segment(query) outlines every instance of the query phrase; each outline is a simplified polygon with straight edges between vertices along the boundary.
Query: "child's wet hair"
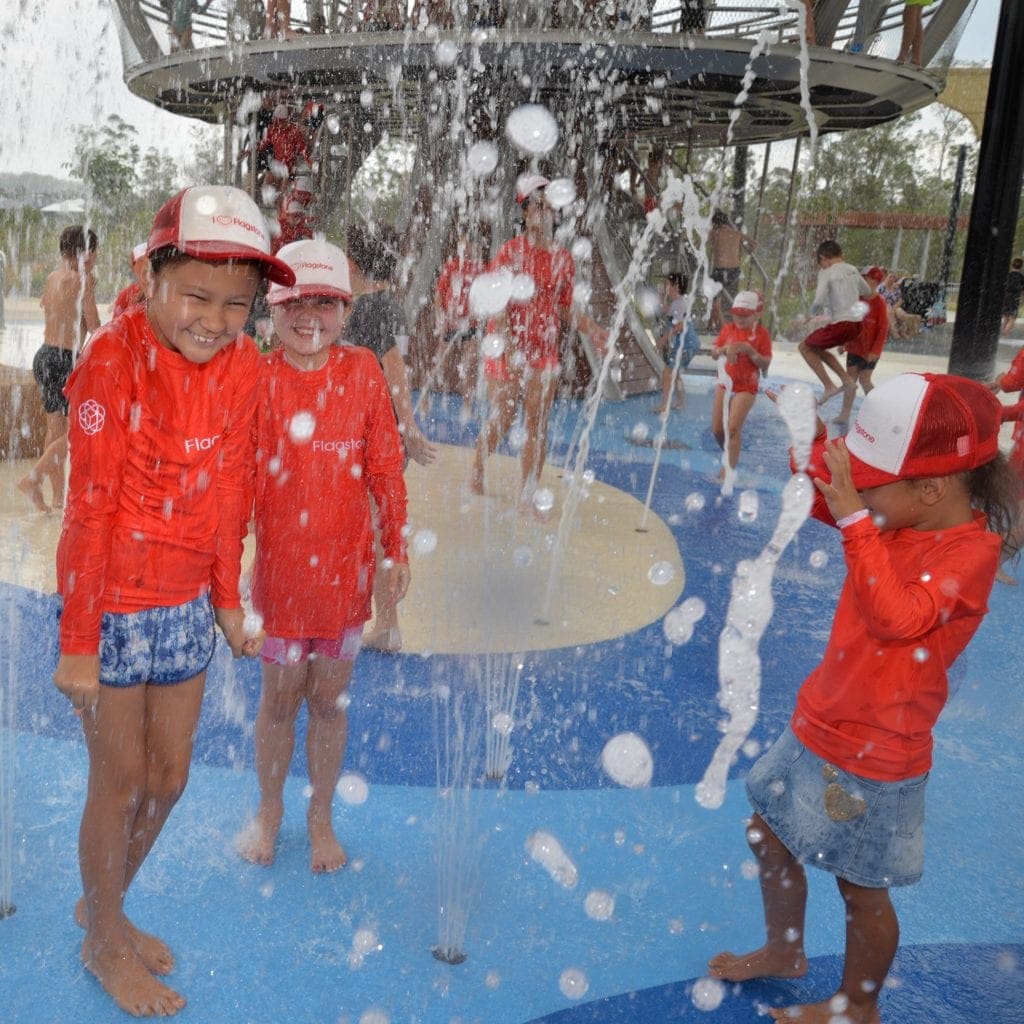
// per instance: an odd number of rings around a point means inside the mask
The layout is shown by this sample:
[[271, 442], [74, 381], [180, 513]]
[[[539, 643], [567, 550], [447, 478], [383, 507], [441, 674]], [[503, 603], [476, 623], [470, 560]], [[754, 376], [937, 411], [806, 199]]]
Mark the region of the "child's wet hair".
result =
[[98, 236], [92, 229], [85, 229], [83, 225], [73, 225], [64, 229], [59, 238], [59, 251], [62, 256], [68, 258], [76, 258], [88, 252], [94, 252], [98, 246]]
[[1005, 455], [1001, 452], [994, 459], [963, 474], [972, 505], [985, 515], [989, 529], [1000, 536], [1003, 542], [1003, 559], [1016, 557], [1020, 550], [1020, 541], [1016, 534], [1016, 524], [1021, 513], [1020, 508], [1024, 493], [1024, 481], [1010, 465]]
[[[150, 274], [153, 279], [157, 278], [163, 270], [199, 259], [182, 252], [174, 246], [165, 246], [154, 251], [149, 257]], [[217, 264], [228, 263], [241, 266], [250, 265], [254, 267], [259, 274], [261, 283], [257, 294], [265, 290], [267, 281], [265, 267], [258, 260], [240, 259], [228, 260], [199, 260], [200, 262]]]

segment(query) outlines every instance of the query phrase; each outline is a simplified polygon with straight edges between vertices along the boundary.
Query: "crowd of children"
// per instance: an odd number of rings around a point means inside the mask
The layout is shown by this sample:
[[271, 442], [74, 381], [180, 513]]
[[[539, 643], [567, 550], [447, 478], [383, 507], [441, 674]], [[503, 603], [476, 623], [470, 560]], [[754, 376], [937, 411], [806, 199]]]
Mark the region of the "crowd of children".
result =
[[[168, 945], [132, 924], [123, 910], [126, 894], [185, 787], [216, 626], [234, 655], [262, 658], [262, 688], [254, 735], [260, 806], [236, 843], [242, 856], [263, 866], [273, 862], [299, 708], [308, 708], [310, 866], [316, 873], [341, 869], [348, 859], [330, 815], [347, 740], [347, 692], [374, 603], [379, 647], [398, 650], [396, 607], [407, 591], [405, 459], [430, 464], [435, 452], [414, 421], [393, 293], [397, 246], [386, 231], [352, 230], [345, 252], [325, 240], [299, 240], [275, 250], [260, 209], [242, 190], [226, 187], [189, 187], [160, 207], [147, 242], [131, 252], [135, 282], [119, 297], [117, 317], [100, 329], [94, 295], [95, 235], [75, 227], [60, 237], [61, 264], [43, 291], [46, 333], [36, 372], [55, 434], [23, 489], [39, 508], [41, 473], [52, 478], [56, 505], [64, 498], [52, 446], [71, 451], [70, 480], [56, 562], [61, 611], [55, 683], [81, 717], [90, 766], [78, 847], [83, 893], [73, 913], [85, 931], [81, 960], [121, 1009], [139, 1016], [175, 1014], [186, 999], [162, 980], [176, 965]], [[1009, 462], [998, 451], [999, 422], [1024, 416], [992, 395], [1024, 387], [1022, 359], [989, 387], [946, 375], [903, 374], [875, 388], [870, 377], [888, 333], [880, 267], [856, 272], [833, 243], [820, 247], [817, 306], [829, 316], [800, 349], [816, 372], [825, 364], [840, 376], [821, 400], [843, 391], [845, 419], [858, 384], [866, 395], [846, 440], [828, 441], [822, 421], [810, 468], [819, 495], [814, 514], [842, 530], [848, 573], [822, 663], [803, 684], [788, 731], [754, 767], [746, 784], [755, 811], [746, 836], [759, 861], [767, 937], [761, 949], [713, 958], [708, 973], [728, 981], [807, 972], [803, 935], [808, 861], [835, 873], [849, 920], [843, 979], [832, 1001], [782, 1011], [824, 1024], [838, 1005], [854, 1024], [877, 1022], [877, 999], [899, 941], [888, 889], [921, 876], [923, 804], [933, 725], [946, 697], [945, 670], [978, 628], [995, 575], [1020, 544], [1020, 437]], [[508, 332], [508, 348], [483, 368], [491, 407], [478, 444], [472, 484], [482, 491], [484, 462], [522, 404], [528, 429], [522, 464], [522, 502], [540, 478], [563, 331], [575, 323], [603, 348], [606, 332], [574, 307], [572, 257], [554, 242], [546, 178], [533, 174], [517, 182], [527, 233], [503, 246], [490, 266], [530, 273], [537, 290], [489, 327]], [[737, 469], [744, 425], [773, 357], [760, 294], [738, 292], [709, 353], [719, 366], [710, 428], [723, 453], [723, 493]], [[662, 414], [668, 416], [674, 377], [697, 346], [685, 275], [667, 275]], [[447, 334], [471, 328], [465, 290], [486, 265], [462, 252], [451, 271], [436, 328]], [[265, 356], [243, 331], [256, 295], [267, 285], [275, 347]], [[241, 547], [251, 518], [256, 532], [250, 616], [242, 610]], [[912, 830], [892, 828], [911, 806]], [[845, 368], [830, 354], [842, 346]]]

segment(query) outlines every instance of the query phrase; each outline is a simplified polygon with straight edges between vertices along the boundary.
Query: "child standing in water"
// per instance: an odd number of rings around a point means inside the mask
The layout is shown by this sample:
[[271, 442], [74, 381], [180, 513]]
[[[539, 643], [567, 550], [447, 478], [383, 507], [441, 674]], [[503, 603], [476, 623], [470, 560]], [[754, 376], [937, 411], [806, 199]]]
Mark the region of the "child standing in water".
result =
[[165, 942], [136, 928], [124, 914], [124, 897], [185, 786], [217, 621], [234, 656], [258, 654], [263, 635], [247, 635], [238, 587], [242, 546], [252, 501], [252, 431], [260, 358], [253, 341], [241, 332], [263, 278], [291, 285], [294, 272], [271, 256], [269, 232], [255, 204], [240, 190], [226, 187], [187, 188], [159, 209], [147, 244], [151, 267], [145, 306], [130, 310], [95, 334], [68, 383], [71, 465], [69, 498], [57, 554], [58, 588], [63, 601], [55, 682], [81, 715], [89, 757], [88, 789], [78, 842], [84, 894], [74, 914], [86, 931], [81, 960], [123, 1011], [138, 1016], [170, 1016], [185, 1006], [185, 998], [153, 976], [171, 973], [175, 961]]
[[95, 280], [93, 273], [98, 246], [98, 235], [80, 225], [64, 228], [58, 241], [62, 265], [47, 277], [40, 301], [44, 314], [44, 341], [33, 360], [33, 374], [39, 387], [46, 418], [46, 431], [42, 454], [30, 472], [18, 482], [18, 489], [25, 493], [38, 511], [49, 513], [42, 487], [44, 477], [50, 480], [53, 508], [63, 507], [67, 447], [68, 409], [64, 388], [86, 337], [100, 325], [95, 296]]
[[370, 495], [379, 509], [388, 593], [396, 604], [405, 594], [410, 580], [403, 534], [407, 513], [402, 448], [387, 381], [374, 353], [365, 347], [338, 344], [352, 298], [348, 261], [342, 250], [322, 240], [303, 240], [283, 247], [278, 254], [297, 274], [294, 287], [273, 286], [268, 293], [278, 346], [264, 362], [256, 421], [257, 469], [255, 506], [256, 554], [253, 575], [253, 603], [269, 636], [263, 648], [262, 694], [255, 727], [255, 750], [261, 801], [255, 818], [237, 840], [240, 854], [254, 863], [270, 865], [283, 815], [283, 790], [294, 748], [296, 715], [304, 701], [308, 709], [307, 755], [312, 792], [307, 814], [313, 872], [330, 872], [345, 866], [347, 857], [332, 828], [331, 807], [343, 760], [347, 734], [346, 694], [370, 609], [375, 569]]
[[809, 970], [803, 942], [807, 887], [803, 864], [809, 863], [835, 874], [846, 911], [846, 951], [840, 988], [828, 1001], [768, 1011], [773, 1019], [825, 1024], [840, 1015], [852, 1024], [879, 1024], [878, 998], [898, 947], [899, 925], [887, 890], [917, 882], [923, 869], [924, 794], [932, 758], [932, 728], [948, 696], [947, 669], [967, 645], [985, 615], [1003, 544], [1009, 542], [1019, 485], [998, 448], [1000, 403], [983, 384], [950, 375], [902, 374], [868, 393], [845, 440], [825, 441], [822, 422], [809, 469], [818, 492], [813, 514], [841, 529], [847, 572], [823, 660], [802, 685], [789, 727], [751, 769], [746, 788], [754, 810], [746, 836], [758, 860], [767, 936], [764, 946], [746, 954], [720, 953], [709, 962], [709, 975], [734, 983], [762, 977], [800, 978]]
[[741, 450], [743, 426], [757, 396], [762, 375], [767, 373], [772, 357], [771, 337], [759, 320], [763, 305], [760, 295], [752, 290], [738, 293], [730, 311], [732, 320], [722, 328], [709, 354], [718, 362], [718, 381], [714, 393], [711, 428], [718, 445], [725, 451], [727, 466], [723, 464], [720, 479], [724, 486], [723, 493], [730, 488]]

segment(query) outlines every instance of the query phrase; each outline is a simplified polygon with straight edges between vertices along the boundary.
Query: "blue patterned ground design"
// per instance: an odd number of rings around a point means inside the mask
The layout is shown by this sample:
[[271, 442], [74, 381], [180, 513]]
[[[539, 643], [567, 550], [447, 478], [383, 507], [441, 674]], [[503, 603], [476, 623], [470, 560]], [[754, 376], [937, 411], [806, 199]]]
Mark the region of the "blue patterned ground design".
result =
[[[750, 761], [735, 766], [724, 806], [713, 813], [697, 807], [692, 792], [717, 741], [716, 640], [736, 561], [757, 553], [772, 529], [786, 472], [784, 430], [766, 401], [757, 403], [748, 428], [740, 486], [756, 488], [762, 510], [754, 525], [738, 524], [733, 503], [715, 504], [715, 449], [706, 428], [711, 394], [697, 383], [670, 434], [679, 447], [667, 454], [653, 505], [678, 540], [687, 571], [686, 593], [705, 598], [709, 613], [689, 645], [667, 648], [658, 625], [597, 645], [527, 655], [507, 789], [476, 789], [464, 807], [471, 842], [465, 855], [466, 963], [450, 968], [429, 956], [438, 936], [436, 838], [450, 804], [436, 791], [436, 683], [467, 692], [471, 666], [465, 658], [361, 655], [356, 672], [346, 768], [361, 771], [371, 786], [365, 805], [337, 805], [338, 827], [353, 859], [352, 869], [324, 879], [308, 874], [302, 791], [307, 773], [300, 741], [287, 792], [288, 809], [277, 862], [269, 871], [239, 863], [230, 844], [254, 804], [251, 727], [259, 686], [256, 666], [231, 663], [221, 650], [212, 666], [190, 785], [129, 897], [129, 913], [170, 940], [180, 959], [173, 981], [191, 1000], [181, 1020], [356, 1024], [375, 1008], [394, 1024], [498, 1024], [757, 1019], [757, 1005], [823, 998], [838, 979], [843, 917], [832, 877], [812, 872], [807, 938], [813, 969], [804, 981], [739, 986], [710, 1014], [695, 1009], [689, 991], [710, 955], [722, 948], [747, 949], [761, 940], [757, 885], [745, 876], [743, 777]], [[900, 1024], [1014, 1024], [1024, 1017], [1021, 758], [1024, 717], [1020, 696], [1021, 628], [1019, 589], [998, 588], [991, 612], [957, 674], [958, 689], [936, 731], [936, 763], [929, 789], [927, 874], [920, 885], [895, 894], [904, 942], [883, 1007], [883, 1020]], [[6, 585], [0, 589], [4, 669], [19, 689], [13, 873], [17, 914], [0, 924], [0, 1004], [17, 1024], [122, 1019], [76, 961], [77, 932], [68, 915], [78, 890], [75, 844], [87, 763], [75, 721], [48, 682], [53, 659], [53, 599]], [[843, 569], [835, 533], [810, 522], [783, 557], [775, 579], [775, 616], [762, 644], [762, 712], [753, 738], [770, 741], [786, 722], [799, 683], [821, 653]], [[589, 465], [600, 479], [643, 498], [652, 451], [627, 439], [638, 423], [657, 427], [639, 399], [600, 410]], [[628, 728], [645, 736], [655, 756], [654, 786], [644, 791], [621, 791], [600, 772], [599, 753], [608, 737]], [[536, 828], [556, 834], [581, 874], [574, 890], [556, 885], [523, 849]], [[436, 405], [428, 426], [438, 439], [467, 444], [473, 433], [456, 425], [453, 403]], [[558, 403], [553, 450], [557, 462], [573, 434], [578, 404]], [[561, 994], [558, 977], [568, 966], [583, 970], [590, 988], [579, 1003]], [[582, 910], [592, 888], [613, 894], [613, 920], [594, 922]], [[381, 946], [356, 967], [347, 961], [354, 936], [362, 927], [375, 931]], [[707, 500], [702, 512], [685, 512], [683, 501], [696, 492]], [[811, 568], [810, 554], [827, 554], [825, 568]]]

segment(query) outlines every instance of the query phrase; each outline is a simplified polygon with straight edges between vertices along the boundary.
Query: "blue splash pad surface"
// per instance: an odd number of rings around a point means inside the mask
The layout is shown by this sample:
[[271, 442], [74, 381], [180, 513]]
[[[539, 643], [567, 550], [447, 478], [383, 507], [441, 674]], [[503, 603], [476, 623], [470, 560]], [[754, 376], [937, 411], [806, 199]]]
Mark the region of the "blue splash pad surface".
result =
[[[305, 837], [301, 735], [286, 794], [287, 814], [276, 865], [264, 870], [239, 862], [230, 844], [256, 802], [250, 730], [258, 693], [258, 668], [218, 656], [211, 671], [192, 780], [129, 898], [129, 913], [170, 941], [180, 961], [172, 982], [190, 998], [181, 1020], [355, 1022], [375, 1007], [397, 1022], [651, 1021], [701, 1018], [688, 993], [712, 953], [759, 944], [762, 930], [757, 884], [745, 876], [743, 758], [720, 811], [702, 811], [691, 794], [717, 742], [717, 640], [737, 559], [756, 555], [772, 530], [786, 473], [784, 429], [764, 400], [749, 419], [739, 488], [756, 488], [762, 509], [755, 524], [738, 524], [734, 500], [716, 506], [717, 451], [706, 430], [711, 395], [691, 388], [687, 413], [671, 422], [680, 449], [666, 453], [653, 507], [675, 532], [688, 577], [684, 597], [701, 596], [709, 610], [689, 645], [667, 648], [659, 624], [602, 644], [526, 655], [507, 791], [475, 790], [465, 963], [452, 968], [430, 957], [438, 936], [436, 838], [443, 809], [435, 788], [434, 687], [439, 680], [457, 691], [468, 677], [464, 658], [363, 655], [356, 668], [346, 769], [365, 774], [371, 794], [362, 806], [336, 805], [337, 825], [354, 865], [331, 878], [311, 877]], [[991, 612], [955, 676], [959, 687], [936, 731], [936, 763], [929, 789], [927, 874], [920, 885], [894, 894], [903, 934], [895, 988], [884, 996], [883, 1019], [908, 1024], [1020, 1020], [1024, 1014], [1021, 965], [1022, 917], [1021, 791], [1020, 594], [1015, 588], [996, 588]], [[55, 605], [52, 598], [0, 586], [0, 612], [13, 643], [10, 663], [19, 681], [13, 918], [0, 922], [0, 1004], [15, 1022], [121, 1019], [77, 961], [78, 932], [69, 915], [79, 889], [75, 848], [87, 765], [76, 721], [49, 685]], [[753, 738], [770, 741], [787, 721], [799, 683], [821, 654], [844, 567], [835, 532], [808, 522], [781, 561], [774, 581], [775, 616], [762, 643], [762, 712]], [[812, 871], [807, 940], [813, 971], [802, 981], [732, 987], [711, 1020], [754, 1020], [757, 1004], [821, 999], [835, 988], [842, 945], [842, 909], [831, 877]], [[599, 478], [643, 499], [653, 452], [628, 440], [637, 422], [657, 427], [638, 400], [600, 411], [589, 465]], [[645, 736], [655, 757], [653, 789], [620, 791], [600, 772], [599, 753], [608, 737], [627, 728]], [[580, 871], [579, 885], [564, 890], [530, 859], [523, 844], [537, 828], [556, 835]], [[617, 905], [611, 922], [587, 918], [582, 901], [593, 888], [612, 893]], [[565, 449], [578, 405], [559, 403], [554, 422], [553, 459]], [[558, 977], [569, 966], [583, 970], [590, 987], [578, 1003], [561, 994]], [[372, 929], [381, 946], [353, 967], [348, 958], [358, 929]], [[470, 444], [473, 435], [439, 409], [433, 424], [450, 441]], [[685, 499], [696, 492], [706, 499], [701, 512], [685, 512]], [[826, 566], [814, 570], [808, 557], [821, 550]]]

